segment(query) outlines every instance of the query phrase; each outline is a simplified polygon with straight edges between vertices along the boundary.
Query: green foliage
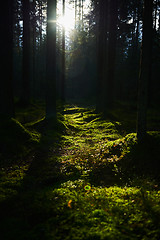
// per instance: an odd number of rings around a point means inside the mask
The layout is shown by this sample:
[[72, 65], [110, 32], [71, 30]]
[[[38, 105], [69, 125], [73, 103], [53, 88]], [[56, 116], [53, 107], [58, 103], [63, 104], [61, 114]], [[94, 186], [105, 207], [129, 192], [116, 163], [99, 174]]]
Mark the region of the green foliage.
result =
[[[113, 187], [105, 188], [92, 186], [86, 189], [88, 183], [83, 180], [78, 180], [74, 181], [69, 181], [54, 189], [50, 188], [45, 190], [38, 190], [33, 193], [29, 192], [19, 197], [22, 201], [18, 201], [18, 205], [13, 202], [18, 208], [12, 210], [13, 216], [16, 216], [11, 226], [11, 219], [3, 219], [1, 227], [3, 227], [7, 224], [11, 228], [16, 227], [18, 232], [14, 232], [12, 228], [12, 237], [24, 235], [28, 238], [33, 239], [38, 239], [42, 235], [44, 239], [53, 239], [57, 240], [62, 239], [76, 239], [80, 240], [93, 239], [157, 239], [160, 233], [159, 217], [160, 209], [160, 191], [143, 191], [139, 188], [133, 187]], [[24, 213], [26, 221], [17, 228], [17, 224], [23, 216]], [[3, 228], [2, 233], [8, 239], [11, 232], [5, 233], [4, 228]], [[29, 201], [31, 197], [33, 201]]]
[[[0, 170], [0, 202], [1, 220], [0, 225], [2, 238], [7, 240], [11, 239], [56, 240], [89, 240], [98, 239], [102, 240], [129, 239], [150, 239], [157, 240], [160, 234], [160, 196], [158, 176], [159, 172], [158, 157], [159, 156], [160, 136], [159, 132], [149, 132], [146, 139], [143, 143], [139, 144], [135, 133], [129, 133], [124, 128], [125, 124], [116, 120], [105, 120], [100, 114], [96, 114], [94, 110], [75, 107], [70, 108], [68, 107], [64, 109], [64, 115], [58, 114], [57, 119], [53, 119], [48, 122], [45, 118], [34, 119], [23, 125], [16, 120], [12, 119], [9, 123], [2, 123], [12, 127], [3, 128], [3, 137], [7, 132], [5, 142], [9, 141], [12, 146], [14, 138], [20, 137], [14, 141], [20, 141], [23, 147], [31, 146], [32, 150], [29, 155], [21, 156], [21, 161], [5, 164]], [[13, 130], [10, 136], [10, 131], [9, 128]], [[15, 151], [10, 154], [15, 156]], [[21, 153], [20, 148], [17, 152]], [[36, 141], [36, 147], [33, 145]]]

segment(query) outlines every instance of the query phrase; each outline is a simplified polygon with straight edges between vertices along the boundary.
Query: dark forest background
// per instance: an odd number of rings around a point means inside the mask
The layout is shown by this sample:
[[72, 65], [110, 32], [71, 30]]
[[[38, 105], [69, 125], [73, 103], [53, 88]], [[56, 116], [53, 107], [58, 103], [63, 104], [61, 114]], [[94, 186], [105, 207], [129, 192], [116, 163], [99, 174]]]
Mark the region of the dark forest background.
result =
[[[47, 1], [24, 1], [17, 0], [13, 1], [6, 1], [3, 8], [3, 12], [1, 16], [1, 41], [2, 63], [1, 80], [2, 84], [1, 91], [1, 115], [5, 114], [14, 115], [14, 104], [18, 103], [26, 106], [31, 102], [39, 100], [46, 101], [47, 106], [51, 104], [52, 109], [47, 111], [56, 111], [55, 103], [56, 99], [71, 101], [84, 101], [97, 106], [97, 110], [105, 113], [112, 108], [114, 102], [125, 102], [137, 108], [137, 101], [142, 102], [143, 107], [139, 111], [141, 112], [148, 107], [152, 108], [159, 107], [160, 99], [160, 85], [159, 76], [160, 52], [159, 48], [160, 28], [160, 4], [158, 0], [154, 1], [127, 1], [123, 0], [107, 1], [90, 1], [90, 10], [87, 15], [83, 15], [83, 7], [84, 1], [70, 1], [71, 7], [75, 8], [75, 28], [72, 32], [70, 38], [65, 38], [65, 34], [62, 26], [57, 26], [57, 30], [55, 23], [47, 23], [47, 19], [56, 19], [56, 1], [48, 1], [48, 10], [47, 7]], [[145, 96], [138, 98], [138, 91], [141, 92], [139, 81], [143, 82]], [[65, 0], [63, 2], [64, 7], [65, 9]], [[144, 11], [144, 2], [146, 5]], [[140, 74], [142, 71], [142, 79]]]
[[[1, 74], [0, 79], [0, 238], [6, 240], [61, 240], [108, 240], [124, 239], [160, 240], [160, 0], [91, 0], [86, 11], [86, 0], [1, 0], [0, 31]], [[68, 7], [74, 11], [73, 28], [69, 30], [59, 22], [60, 17], [65, 16]]]

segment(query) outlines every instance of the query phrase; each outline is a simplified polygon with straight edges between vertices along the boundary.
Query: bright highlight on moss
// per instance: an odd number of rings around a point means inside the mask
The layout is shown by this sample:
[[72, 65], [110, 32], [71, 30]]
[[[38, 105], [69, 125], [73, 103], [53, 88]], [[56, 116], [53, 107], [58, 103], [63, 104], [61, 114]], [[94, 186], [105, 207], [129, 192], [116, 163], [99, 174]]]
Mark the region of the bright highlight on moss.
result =
[[90, 191], [91, 190], [91, 186], [87, 185], [83, 188], [87, 191]]

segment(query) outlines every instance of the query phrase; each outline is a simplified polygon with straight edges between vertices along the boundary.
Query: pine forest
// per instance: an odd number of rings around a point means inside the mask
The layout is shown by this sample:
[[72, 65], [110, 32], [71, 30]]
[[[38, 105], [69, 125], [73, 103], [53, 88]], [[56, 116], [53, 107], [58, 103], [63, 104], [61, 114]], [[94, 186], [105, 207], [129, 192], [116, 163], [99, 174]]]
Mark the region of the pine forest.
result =
[[0, 236], [2, 240], [160, 240], [160, 234], [160, 0], [6, 0], [2, 0], [1, 6], [0, 22], [1, 26], [0, 45], [1, 49], [0, 106]]

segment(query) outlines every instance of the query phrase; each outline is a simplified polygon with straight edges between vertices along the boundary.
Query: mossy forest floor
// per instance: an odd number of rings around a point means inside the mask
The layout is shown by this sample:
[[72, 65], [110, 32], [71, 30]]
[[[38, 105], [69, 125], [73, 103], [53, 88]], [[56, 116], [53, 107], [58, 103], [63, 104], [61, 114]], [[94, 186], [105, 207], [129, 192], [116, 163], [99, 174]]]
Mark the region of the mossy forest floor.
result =
[[160, 132], [159, 119], [153, 113], [149, 115], [149, 131], [143, 144], [137, 142], [135, 131], [135, 123], [136, 115], [125, 108], [118, 108], [110, 114], [109, 119], [104, 119], [101, 114], [97, 114], [94, 109], [67, 105], [63, 110], [59, 110], [57, 121], [46, 122], [43, 118], [43, 106], [31, 106], [25, 113], [21, 108], [17, 112], [16, 118], [6, 122], [1, 122], [0, 143], [0, 229], [0, 237], [4, 240], [97, 240], [113, 240], [120, 239], [160, 240]]

